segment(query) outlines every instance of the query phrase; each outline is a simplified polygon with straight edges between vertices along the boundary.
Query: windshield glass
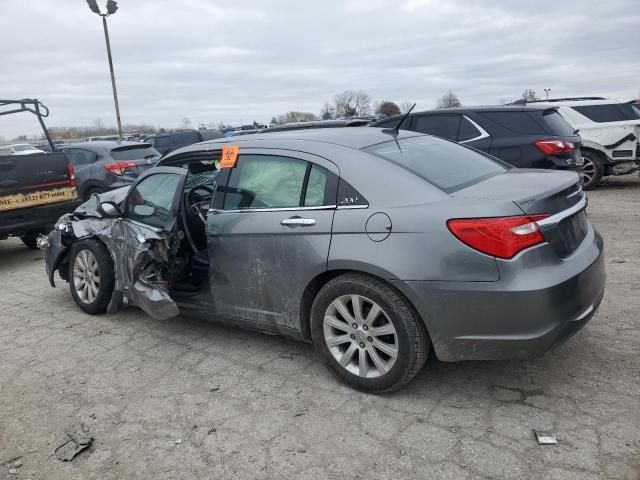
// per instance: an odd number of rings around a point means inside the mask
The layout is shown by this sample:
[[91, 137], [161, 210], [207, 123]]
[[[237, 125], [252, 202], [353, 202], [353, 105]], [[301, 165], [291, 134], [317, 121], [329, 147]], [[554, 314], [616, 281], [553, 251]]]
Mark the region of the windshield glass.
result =
[[498, 160], [461, 145], [434, 137], [426, 135], [377, 144], [362, 149], [366, 152], [388, 160], [410, 171], [444, 191], [450, 193], [474, 184], [487, 178], [504, 172], [511, 167]]
[[36, 149], [33, 146], [25, 144], [21, 144], [19, 145], [14, 145], [13, 147], [14, 151], [27, 151]]

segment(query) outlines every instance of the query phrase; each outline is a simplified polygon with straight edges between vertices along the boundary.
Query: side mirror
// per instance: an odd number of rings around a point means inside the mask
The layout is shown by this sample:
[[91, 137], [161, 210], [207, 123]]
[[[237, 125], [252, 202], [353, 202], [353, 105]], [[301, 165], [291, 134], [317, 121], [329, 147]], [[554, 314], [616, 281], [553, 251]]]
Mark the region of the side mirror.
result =
[[152, 206], [144, 204], [139, 204], [141, 205], [136, 205], [133, 210], [133, 213], [138, 216], [142, 218], [153, 216], [155, 213], [156, 209]]
[[100, 204], [100, 209], [106, 216], [111, 217], [118, 217], [122, 215], [118, 207], [115, 203], [111, 202], [104, 202]]

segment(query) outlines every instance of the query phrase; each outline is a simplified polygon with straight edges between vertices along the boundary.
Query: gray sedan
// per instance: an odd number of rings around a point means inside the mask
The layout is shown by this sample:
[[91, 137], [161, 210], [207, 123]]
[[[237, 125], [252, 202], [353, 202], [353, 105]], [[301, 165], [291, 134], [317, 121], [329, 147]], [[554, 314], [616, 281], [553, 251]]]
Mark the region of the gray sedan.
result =
[[420, 371], [431, 350], [440, 361], [527, 358], [543, 353], [584, 326], [595, 313], [604, 293], [603, 241], [586, 216], [587, 201], [576, 173], [515, 169], [486, 154], [428, 135], [369, 128], [306, 130], [244, 136], [201, 143], [171, 153], [129, 187], [96, 196], [59, 221], [54, 231], [39, 242], [47, 252], [47, 273], [53, 286], [55, 270], [69, 285], [76, 304], [88, 313], [114, 312], [126, 305], [137, 305], [153, 317], [196, 316], [312, 342], [327, 365], [350, 386], [372, 392], [389, 392], [401, 387]]

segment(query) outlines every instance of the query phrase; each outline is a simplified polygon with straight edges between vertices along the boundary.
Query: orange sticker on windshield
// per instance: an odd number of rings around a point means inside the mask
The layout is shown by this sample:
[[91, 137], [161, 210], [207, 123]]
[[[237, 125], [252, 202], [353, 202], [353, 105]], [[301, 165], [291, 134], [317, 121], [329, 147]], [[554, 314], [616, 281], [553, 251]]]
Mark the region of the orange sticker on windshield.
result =
[[239, 152], [239, 146], [222, 146], [222, 155], [221, 159], [220, 168], [232, 168], [235, 166]]

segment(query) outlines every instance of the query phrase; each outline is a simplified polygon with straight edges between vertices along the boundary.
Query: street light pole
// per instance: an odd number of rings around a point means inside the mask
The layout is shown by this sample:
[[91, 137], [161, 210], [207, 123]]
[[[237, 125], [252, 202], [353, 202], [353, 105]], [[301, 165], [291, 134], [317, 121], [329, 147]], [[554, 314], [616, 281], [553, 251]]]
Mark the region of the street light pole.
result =
[[102, 17], [105, 39], [107, 50], [113, 94], [117, 120], [119, 141], [122, 141], [122, 130], [118, 100], [111, 52], [106, 17], [115, 13], [118, 9], [116, 0], [107, 0], [106, 5], [106, 13], [102, 13], [97, 3], [97, 0], [85, 0], [91, 11]]
[[117, 120], [118, 132], [119, 140], [122, 141], [122, 130], [120, 114], [115, 79], [112, 58], [106, 18], [106, 15], [101, 15], [103, 23], [106, 44], [110, 71], [113, 94], [115, 106]]
[[544, 90], [546, 94], [546, 100], [550, 99], [549, 98], [549, 93], [551, 90], [551, 88], [544, 88]]

